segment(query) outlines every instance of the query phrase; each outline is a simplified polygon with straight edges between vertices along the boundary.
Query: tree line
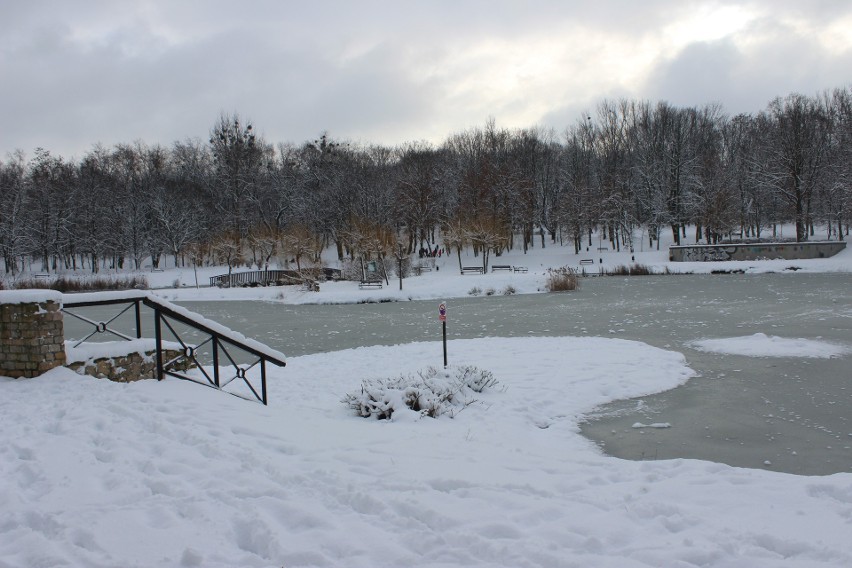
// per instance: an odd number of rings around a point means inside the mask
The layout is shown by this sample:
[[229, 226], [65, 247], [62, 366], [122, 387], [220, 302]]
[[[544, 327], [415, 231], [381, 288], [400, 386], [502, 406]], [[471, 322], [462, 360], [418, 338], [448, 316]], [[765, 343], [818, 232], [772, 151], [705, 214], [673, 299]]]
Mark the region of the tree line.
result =
[[485, 256], [508, 249], [569, 243], [578, 253], [598, 230], [614, 249], [633, 248], [636, 232], [658, 249], [662, 231], [670, 231], [676, 244], [687, 236], [687, 227], [694, 228], [696, 241], [714, 243], [727, 238], [754, 239], [776, 237], [779, 224], [794, 223], [797, 241], [807, 240], [816, 226], [825, 227], [830, 238], [842, 239], [849, 233], [852, 153], [852, 89], [846, 87], [812, 96], [794, 94], [774, 100], [760, 113], [726, 116], [721, 106], [677, 107], [665, 102], [606, 100], [559, 134], [544, 128], [502, 129], [489, 119], [484, 126], [453, 133], [440, 146], [416, 141], [394, 147], [350, 144], [325, 134], [301, 145], [268, 142], [238, 115], [221, 114], [206, 140], [190, 139], [166, 147], [138, 142], [108, 148], [96, 145], [79, 160], [68, 160], [39, 148], [29, 159], [19, 150], [0, 162], [0, 245], [6, 273], [16, 273], [34, 264], [41, 271], [157, 268], [168, 255], [177, 263], [253, 264], [263, 268], [278, 257], [301, 267], [317, 262], [322, 249], [335, 247], [338, 258], [404, 256], [439, 243], [449, 252], [469, 245]]

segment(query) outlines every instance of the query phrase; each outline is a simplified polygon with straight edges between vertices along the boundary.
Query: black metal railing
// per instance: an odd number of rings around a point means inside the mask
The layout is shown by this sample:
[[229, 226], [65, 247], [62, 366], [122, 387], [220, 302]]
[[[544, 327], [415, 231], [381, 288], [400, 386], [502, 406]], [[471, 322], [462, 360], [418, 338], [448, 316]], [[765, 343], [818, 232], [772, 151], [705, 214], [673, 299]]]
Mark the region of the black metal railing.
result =
[[[169, 376], [215, 388], [239, 397], [268, 404], [266, 362], [282, 367], [287, 365], [282, 355], [264, 345], [248, 339], [203, 317], [146, 293], [126, 293], [115, 297], [81, 298], [75, 300], [73, 295], [64, 296], [62, 311], [92, 326], [93, 330], [73, 346], [77, 347], [99, 333], [107, 333], [125, 340], [133, 340], [132, 336], [117, 329], [114, 324], [119, 317], [133, 307], [135, 318], [135, 338], [142, 338], [141, 305], [153, 311], [156, 361], [155, 376], [159, 381]], [[69, 310], [83, 307], [116, 305], [127, 304], [122, 310], [106, 321], [97, 321]], [[186, 335], [202, 336], [203, 340], [197, 343], [189, 340]], [[237, 352], [249, 356], [249, 361], [240, 361]], [[187, 367], [195, 367], [197, 374], [187, 372]], [[175, 340], [168, 345], [168, 335]], [[188, 328], [182, 331], [177, 323]]]
[[[135, 339], [110, 326], [122, 315], [134, 307], [135, 323], [135, 338], [138, 339], [142, 337], [141, 316], [140, 306], [146, 295], [133, 295], [116, 298], [104, 298], [96, 300], [63, 301], [62, 312], [92, 326], [92, 331], [82, 339], [75, 343], [75, 348], [99, 333], [107, 333], [125, 340]], [[77, 313], [71, 311], [67, 308], [74, 308], [109, 305], [120, 305], [127, 304], [125, 308], [106, 321], [96, 321]]]

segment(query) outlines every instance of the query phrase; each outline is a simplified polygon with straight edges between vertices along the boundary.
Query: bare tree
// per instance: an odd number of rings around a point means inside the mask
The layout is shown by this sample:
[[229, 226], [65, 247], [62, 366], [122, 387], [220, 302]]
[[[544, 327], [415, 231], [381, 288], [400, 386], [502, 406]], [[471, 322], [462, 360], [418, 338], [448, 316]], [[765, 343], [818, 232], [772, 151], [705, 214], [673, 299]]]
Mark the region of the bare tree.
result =
[[462, 268], [462, 264], [461, 255], [462, 251], [470, 242], [465, 221], [456, 216], [444, 222], [441, 229], [441, 236], [447, 255], [454, 248], [457, 255], [460, 271]]
[[776, 193], [791, 208], [796, 227], [796, 242], [807, 241], [811, 201], [826, 169], [829, 144], [830, 124], [824, 106], [817, 100], [797, 94], [793, 94], [783, 99], [779, 98], [771, 102], [768, 109], [770, 132], [765, 142], [768, 159], [764, 166], [763, 175]]
[[846, 231], [848, 235], [850, 220], [850, 208], [852, 208], [852, 88], [834, 90], [826, 104], [829, 110], [832, 123], [832, 129], [830, 135], [828, 163], [825, 182], [822, 186], [822, 198], [829, 238], [833, 235], [839, 240], [843, 240], [844, 236], [843, 224], [846, 223]]
[[243, 261], [243, 252], [239, 236], [225, 232], [216, 234], [212, 239], [211, 246], [211, 252], [216, 261], [228, 265], [228, 278], [229, 286], [233, 286], [233, 281], [232, 276], [234, 267], [239, 266]]
[[400, 159], [397, 166], [395, 210], [401, 225], [406, 228], [409, 239], [407, 247], [409, 253], [414, 252], [417, 247], [431, 246], [434, 242], [434, 233], [442, 214], [446, 209], [443, 188], [445, 181], [442, 160], [446, 159], [443, 153], [439, 152], [424, 144], [408, 144], [400, 150]]
[[155, 190], [151, 204], [151, 217], [155, 230], [153, 240], [174, 256], [175, 267], [179, 265], [179, 258], [191, 244], [199, 242], [205, 232], [203, 221], [204, 217], [200, 212], [196, 203], [181, 194], [169, 193], [162, 187]]
[[467, 228], [468, 239], [474, 249], [482, 252], [482, 262], [483, 272], [487, 272], [488, 268], [490, 253], [503, 249], [508, 241], [510, 229], [503, 221], [498, 218], [481, 215], [466, 222]]
[[268, 228], [263, 225], [259, 225], [251, 228], [247, 239], [248, 245], [252, 251], [254, 262], [259, 269], [268, 270], [271, 259], [278, 253], [279, 245], [281, 238], [280, 232], [274, 228]]
[[303, 225], [291, 225], [282, 233], [281, 238], [282, 246], [286, 254], [293, 257], [297, 266], [297, 270], [302, 271], [302, 258], [306, 256], [313, 261], [318, 261], [323, 245], [322, 237]]
[[27, 199], [25, 179], [25, 168], [23, 152], [19, 151], [11, 155], [6, 163], [0, 162], [0, 248], [4, 262], [5, 273], [15, 275], [18, 271], [18, 258], [22, 259], [31, 253], [32, 247], [25, 220], [25, 215]]
[[30, 163], [28, 177], [30, 186], [28, 207], [30, 216], [32, 238], [35, 251], [41, 261], [41, 271], [57, 270], [67, 248], [73, 216], [76, 184], [76, 169], [73, 164], [66, 162], [61, 158], [53, 156], [49, 151], [39, 148]]
[[247, 234], [250, 223], [248, 216], [248, 209], [251, 197], [257, 191], [263, 171], [271, 166], [272, 150], [256, 133], [253, 125], [249, 120], [244, 123], [238, 114], [228, 115], [223, 113], [211, 131], [209, 139], [214, 168], [216, 175], [212, 180], [218, 212], [223, 216], [228, 230], [228, 234], [241, 241]]

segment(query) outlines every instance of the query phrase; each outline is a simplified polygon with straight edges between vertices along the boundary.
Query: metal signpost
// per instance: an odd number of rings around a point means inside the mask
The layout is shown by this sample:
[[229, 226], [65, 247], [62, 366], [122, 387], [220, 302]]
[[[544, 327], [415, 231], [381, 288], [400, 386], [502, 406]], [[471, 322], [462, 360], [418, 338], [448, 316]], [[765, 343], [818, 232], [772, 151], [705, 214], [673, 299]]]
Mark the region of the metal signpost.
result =
[[439, 303], [439, 320], [442, 324], [443, 336], [443, 348], [444, 368], [447, 369], [447, 346], [446, 323], [446, 302]]

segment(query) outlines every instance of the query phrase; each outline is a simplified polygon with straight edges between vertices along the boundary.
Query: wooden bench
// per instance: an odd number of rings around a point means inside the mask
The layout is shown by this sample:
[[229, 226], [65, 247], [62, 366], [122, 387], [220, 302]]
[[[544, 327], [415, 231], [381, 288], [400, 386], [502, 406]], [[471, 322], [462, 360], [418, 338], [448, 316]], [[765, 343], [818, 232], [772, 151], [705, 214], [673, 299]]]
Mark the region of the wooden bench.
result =
[[469, 266], [465, 267], [462, 267], [461, 272], [462, 275], [469, 273], [476, 273], [481, 274], [485, 273], [482, 266]]
[[379, 280], [362, 280], [359, 284], [359, 289], [370, 288], [383, 288], [383, 283]]
[[512, 266], [508, 265], [493, 265], [492, 268], [492, 272], [493, 272], [500, 270], [512, 271]]
[[580, 265], [592, 265], [594, 264], [594, 260], [592, 259], [581, 259], [579, 262]]
[[416, 267], [416, 270], [425, 271], [432, 271], [433, 267], [429, 264], [421, 264]]
[[518, 273], [518, 272], [522, 273], [526, 273], [528, 272], [528, 268], [524, 266], [514, 266], [513, 269], [514, 272]]
[[598, 250], [601, 251], [607, 251], [608, 249], [608, 247], [598, 247]]
[[37, 279], [46, 279], [51, 278], [51, 274], [41, 273], [36, 273], [38, 274], [33, 274], [32, 276]]

